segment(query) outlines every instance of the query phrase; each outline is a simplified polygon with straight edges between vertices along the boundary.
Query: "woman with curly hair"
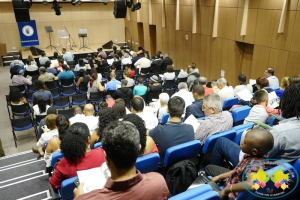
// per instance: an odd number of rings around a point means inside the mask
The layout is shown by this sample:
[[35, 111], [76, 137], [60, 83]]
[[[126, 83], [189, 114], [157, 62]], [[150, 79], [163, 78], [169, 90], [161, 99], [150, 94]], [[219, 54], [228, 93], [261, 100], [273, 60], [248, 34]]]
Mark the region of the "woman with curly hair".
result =
[[256, 85], [258, 89], [263, 89], [267, 91], [269, 93], [273, 91], [273, 89], [269, 87], [267, 86], [269, 86], [269, 82], [267, 78], [263, 77], [260, 77], [256, 79]]
[[9, 97], [9, 101], [10, 105], [22, 105], [26, 103], [28, 103], [26, 99], [21, 93], [18, 88], [14, 87], [12, 87], [10, 88]]
[[105, 161], [104, 154], [102, 148], [99, 148], [91, 150], [89, 149], [90, 139], [89, 129], [87, 125], [83, 123], [79, 122], [71, 125], [67, 133], [61, 142], [60, 146], [61, 152], [65, 155], [58, 164], [49, 182], [54, 190], [59, 189], [63, 180], [73, 177], [77, 176], [77, 171], [89, 169], [101, 166]]
[[110, 122], [118, 120], [117, 116], [112, 108], [106, 107], [108, 108], [103, 109], [98, 112], [99, 119], [98, 126], [99, 128], [95, 130], [94, 131], [92, 134], [90, 144], [91, 149], [93, 149], [95, 143], [100, 142], [102, 134], [104, 129]]
[[44, 159], [46, 163], [46, 167], [49, 167], [51, 164], [52, 156], [54, 153], [61, 152], [60, 146], [61, 142], [67, 133], [70, 123], [68, 117], [65, 115], [59, 115], [56, 119], [56, 124], [58, 131], [58, 137], [53, 137], [49, 140], [45, 153]]
[[135, 114], [129, 114], [124, 116], [123, 121], [128, 121], [134, 124], [138, 130], [140, 135], [140, 141], [141, 147], [140, 151], [139, 156], [145, 155], [156, 152], [156, 153], [160, 153], [158, 151], [158, 149], [153, 139], [149, 136], [147, 136], [146, 131], [145, 123], [143, 119], [137, 115]]

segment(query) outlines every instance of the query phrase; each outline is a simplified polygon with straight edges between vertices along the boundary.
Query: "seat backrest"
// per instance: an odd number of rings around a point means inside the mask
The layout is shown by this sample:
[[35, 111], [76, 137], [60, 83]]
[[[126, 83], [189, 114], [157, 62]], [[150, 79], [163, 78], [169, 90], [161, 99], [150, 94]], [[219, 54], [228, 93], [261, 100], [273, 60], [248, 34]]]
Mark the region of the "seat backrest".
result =
[[48, 89], [52, 89], [57, 88], [57, 84], [58, 85], [56, 81], [49, 81], [45, 82], [45, 84], [47, 88]]
[[25, 85], [18, 85], [16, 86], [9, 86], [10, 88], [14, 87], [19, 89], [20, 93], [21, 92], [25, 91]]
[[53, 97], [54, 97], [58, 95], [59, 95], [59, 89], [58, 88], [55, 88], [51, 89], [46, 89], [51, 92], [52, 96]]
[[147, 173], [156, 170], [158, 168], [159, 158], [160, 160], [159, 154], [155, 153], [150, 153], [152, 154], [145, 155], [137, 158], [135, 166], [141, 173]]
[[174, 80], [165, 80], [164, 83], [164, 87], [173, 87], [174, 85]]
[[75, 92], [76, 92], [76, 86], [74, 85], [70, 86], [62, 86], [62, 89], [63, 93], [67, 94], [71, 94]]
[[223, 104], [223, 109], [227, 109], [232, 107], [233, 105], [237, 105], [238, 103], [238, 97], [233, 97], [231, 98], [225, 99], [224, 103]]
[[220, 132], [222, 133], [217, 133], [208, 137], [205, 142], [204, 147], [203, 145], [202, 151], [203, 153], [210, 152], [212, 151], [216, 142], [218, 138], [223, 137], [227, 138], [231, 140], [233, 140], [236, 135], [236, 131], [234, 130], [227, 130], [229, 131]]
[[67, 104], [68, 102], [69, 104], [69, 97], [67, 96], [63, 96], [53, 99], [53, 103], [58, 106], [63, 106]]
[[116, 91], [114, 90], [108, 90], [106, 91], [107, 95], [111, 95]]
[[65, 36], [66, 35], [64, 30], [58, 30], [58, 35], [61, 36]]
[[40, 119], [44, 119], [47, 115], [36, 115], [35, 118], [36, 123], [38, 123], [42, 120]]
[[74, 83], [74, 79], [72, 78], [70, 79], [63, 79], [59, 81], [61, 81], [61, 85], [64, 86], [69, 86], [73, 84]]
[[30, 115], [28, 116], [20, 118], [12, 119], [11, 120], [12, 125], [14, 128], [15, 131], [17, 129], [15, 128], [20, 129], [24, 128], [32, 124], [32, 119]]
[[168, 122], [169, 117], [169, 113], [164, 113], [161, 121], [161, 124], [164, 124]]
[[201, 144], [199, 140], [195, 140], [188, 142], [178, 145], [168, 148], [165, 155], [164, 162], [164, 166], [167, 167], [172, 165], [183, 160], [188, 159], [195, 157], [199, 154], [201, 146]]
[[102, 142], [98, 142], [94, 144], [94, 149], [95, 149], [102, 146]]
[[105, 72], [109, 72], [109, 67], [99, 67], [95, 69], [98, 71], [96, 72], [103, 74]]
[[167, 93], [171, 99], [171, 96], [175, 93], [176, 89], [174, 88], [170, 89], [164, 89], [163, 92]]
[[54, 167], [56, 163], [59, 158], [63, 158], [64, 157], [62, 153], [60, 152], [56, 152], [58, 153], [54, 153], [52, 156], [51, 165], [51, 167], [55, 168]]
[[176, 78], [179, 74], [180, 72], [180, 70], [174, 70]]
[[[170, 198], [168, 199], [171, 200], [188, 200], [198, 196], [207, 192], [212, 191], [212, 188], [207, 184], [206, 184], [199, 187], [193, 188], [186, 191], [177, 195], [173, 196]], [[199, 198], [198, 198], [199, 200], [201, 199]]]
[[58, 110], [58, 114], [63, 114], [67, 116], [68, 116], [69, 119], [73, 117], [74, 117], [74, 110], [75, 108], [74, 107], [69, 109]]
[[243, 133], [246, 129], [251, 128], [254, 124], [253, 122], [249, 122], [249, 123], [244, 124], [231, 128], [236, 131], [236, 136], [235, 136], [233, 141], [237, 144], [239, 145], [240, 143], [241, 137]]
[[204, 199], [202, 200], [206, 199], [209, 200], [207, 199], [212, 200], [220, 200], [220, 197], [218, 193], [214, 191], [210, 191], [199, 195], [198, 196], [191, 199], [189, 200], [195, 200]]
[[12, 113], [20, 114], [22, 113], [26, 113], [30, 108], [29, 104], [27, 103], [20, 105], [11, 105]]
[[159, 95], [163, 92], [160, 91], [158, 92], [149, 92], [147, 95], [147, 99], [148, 101], [152, 101], [152, 99], [159, 99]]
[[178, 84], [182, 82], [187, 82], [187, 77], [185, 78], [177, 78], [177, 82], [176, 80], [177, 84]]
[[85, 94], [77, 94], [72, 96], [72, 101], [77, 103], [81, 103], [87, 100], [87, 95]]
[[77, 177], [73, 177], [65, 180], [61, 183], [60, 194], [63, 200], [67, 200], [75, 198], [74, 197], [73, 190], [74, 190], [76, 186], [75, 187], [74, 181], [79, 177], [75, 176]]
[[150, 69], [150, 67], [146, 68], [141, 68], [141, 73], [145, 74], [149, 73]]
[[90, 100], [93, 101], [99, 101], [103, 100], [104, 94], [105, 93], [98, 91], [100, 92], [90, 92]]
[[249, 106], [241, 106], [243, 107], [239, 107], [232, 110], [232, 114], [233, 120], [234, 123], [240, 121], [244, 120], [249, 114], [251, 109]]

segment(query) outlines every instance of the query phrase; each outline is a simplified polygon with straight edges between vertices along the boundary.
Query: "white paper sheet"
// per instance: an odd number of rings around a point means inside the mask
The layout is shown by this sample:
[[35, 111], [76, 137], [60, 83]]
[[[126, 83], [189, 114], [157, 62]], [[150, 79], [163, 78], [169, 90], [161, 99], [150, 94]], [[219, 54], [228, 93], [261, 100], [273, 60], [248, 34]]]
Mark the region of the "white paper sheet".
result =
[[84, 193], [87, 193], [93, 190], [100, 189], [102, 189], [107, 181], [107, 180], [111, 175], [111, 174], [106, 164], [106, 162], [105, 162], [99, 167], [86, 170], [78, 171], [77, 172], [77, 173], [79, 180], [80, 183], [84, 182], [84, 186], [83, 187]]
[[114, 61], [113, 57], [112, 59], [107, 59], [107, 62], [110, 67]]
[[256, 84], [256, 80], [254, 79], [249, 79], [249, 84], [252, 85]]
[[225, 76], [225, 71], [223, 70], [221, 70], [221, 77], [224, 78]]
[[201, 124], [197, 122], [199, 121], [195, 118], [195, 116], [191, 114], [185, 121], [184, 123], [187, 124], [189, 124], [193, 126], [194, 130], [195, 133], [196, 131], [199, 126]]
[[245, 89], [242, 90], [237, 93], [237, 96], [243, 100], [246, 101], [250, 101], [253, 96], [246, 87]]
[[274, 90], [273, 92], [269, 93], [268, 92], [268, 96], [269, 100], [268, 105], [274, 109], [275, 108], [279, 106], [278, 102], [277, 104], [278, 98]]

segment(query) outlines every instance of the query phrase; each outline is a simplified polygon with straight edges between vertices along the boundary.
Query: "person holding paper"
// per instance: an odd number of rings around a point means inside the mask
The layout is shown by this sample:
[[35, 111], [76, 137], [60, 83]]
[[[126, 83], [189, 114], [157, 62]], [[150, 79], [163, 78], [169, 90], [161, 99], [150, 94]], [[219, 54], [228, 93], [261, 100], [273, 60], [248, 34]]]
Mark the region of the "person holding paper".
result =
[[95, 168], [96, 167], [100, 167], [105, 161], [103, 150], [101, 148], [97, 148], [92, 150], [89, 149], [89, 146], [91, 138], [89, 132], [88, 126], [83, 123], [79, 122], [70, 126], [68, 132], [65, 136], [60, 145], [61, 152], [64, 154], [64, 158], [61, 159], [56, 168], [50, 180], [49, 179], [50, 184], [55, 191], [60, 188], [63, 180], [73, 177], [77, 176], [77, 171]]
[[252, 85], [248, 84], [247, 84], [246, 80], [247, 82], [247, 78], [244, 74], [240, 74], [238, 77], [238, 82], [239, 86], [238, 84], [234, 89], [234, 96], [239, 96], [236, 94], [240, 91], [244, 90], [246, 87], [247, 91], [248, 89], [250, 93], [253, 93], [253, 90]]
[[191, 114], [195, 116], [195, 118], [205, 117], [204, 116], [204, 112], [202, 111], [203, 101], [204, 91], [205, 93], [204, 87], [201, 85], [194, 85], [192, 91], [193, 96], [195, 100], [193, 103], [186, 108], [186, 112], [184, 122]]
[[153, 138], [158, 148], [160, 156], [160, 163], [163, 163], [165, 154], [167, 149], [174, 146], [187, 142], [194, 140], [194, 130], [192, 125], [186, 124], [182, 122], [181, 117], [185, 112], [185, 104], [184, 100], [180, 97], [172, 97], [169, 101], [167, 111], [170, 116], [168, 121], [166, 124], [157, 126], [153, 129], [149, 131], [149, 136]]
[[103, 189], [97, 189], [85, 194], [83, 188], [85, 183], [81, 183], [78, 188], [74, 188], [74, 200], [83, 200], [87, 199], [91, 200], [106, 199], [159, 199], [164, 200], [168, 199], [169, 191], [163, 176], [158, 173], [154, 172], [143, 174], [140, 173], [135, 167], [136, 160], [139, 155], [141, 146], [140, 143], [140, 136], [138, 130], [131, 122], [125, 121], [114, 121], [105, 128], [102, 137], [102, 145], [107, 165], [111, 173], [111, 177], [107, 181]]
[[281, 112], [277, 109], [273, 109], [269, 107], [268, 106], [269, 99], [268, 97], [268, 93], [264, 90], [259, 90], [255, 92], [255, 99], [257, 103], [257, 104], [253, 106], [248, 116], [245, 118], [244, 123], [252, 122], [256, 122], [257, 121], [263, 123], [266, 121], [270, 114], [279, 114], [280, 116]]

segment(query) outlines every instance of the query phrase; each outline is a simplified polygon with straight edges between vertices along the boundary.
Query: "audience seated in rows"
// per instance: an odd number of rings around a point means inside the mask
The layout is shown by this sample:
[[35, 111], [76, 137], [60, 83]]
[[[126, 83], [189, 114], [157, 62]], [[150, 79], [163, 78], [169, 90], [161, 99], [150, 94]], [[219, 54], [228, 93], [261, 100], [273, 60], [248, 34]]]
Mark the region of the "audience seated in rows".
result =
[[81, 69], [86, 70], [87, 69], [85, 64], [82, 58], [81, 57], [78, 61], [78, 64], [75, 65], [74, 71], [79, 71]]
[[181, 68], [177, 78], [187, 78], [188, 74], [187, 72], [182, 69]]
[[86, 194], [83, 193], [83, 187], [84, 183], [81, 183], [78, 188], [74, 189], [75, 200], [88, 199], [162, 199], [167, 199], [169, 193], [168, 188], [164, 179], [160, 174], [153, 172], [142, 174], [135, 168], [135, 162], [140, 153], [140, 135], [138, 130], [132, 123], [125, 121], [121, 122], [115, 121], [106, 127], [103, 133], [102, 144], [104, 152], [106, 163], [111, 173], [111, 178], [108, 179], [103, 189], [95, 190]]
[[[41, 119], [39, 123], [38, 134], [38, 139], [40, 138], [43, 133], [43, 129], [41, 128], [46, 124], [45, 122], [45, 118]], [[55, 107], [53, 106], [52, 106], [46, 110], [48, 111], [46, 112], [47, 116], [51, 114], [57, 115], [57, 111]]]
[[45, 65], [46, 62], [51, 60], [47, 57], [45, 52], [44, 51], [41, 53], [41, 57], [39, 57], [39, 62], [41, 66]]
[[[160, 82], [159, 83], [160, 79], [158, 76], [154, 75], [150, 77], [150, 82], [148, 86], [147, 91], [148, 94], [153, 93], [163, 92], [162, 91], [162, 86]], [[147, 101], [152, 101], [152, 99], [147, 99]]]
[[193, 62], [188, 68], [187, 70], [188, 74], [187, 78], [187, 82], [189, 89], [190, 92], [193, 86], [194, 81], [198, 78], [200, 77], [199, 71], [196, 67], [196, 64]]
[[131, 112], [138, 115], [139, 116], [145, 121], [145, 123], [147, 130], [151, 130], [152, 129], [158, 125], [158, 120], [156, 116], [155, 116], [153, 112], [147, 112], [146, 108], [145, 110], [144, 107], [144, 102], [143, 98], [139, 96], [135, 96], [131, 101], [130, 106], [131, 104]]
[[[211, 179], [216, 182], [223, 181], [221, 180], [226, 179], [226, 182], [222, 191], [218, 192], [221, 199], [228, 197], [228, 199], [236, 199], [241, 192], [255, 191], [255, 188], [253, 186], [252, 175], [258, 172], [261, 167], [265, 171], [269, 169], [268, 166], [267, 161], [262, 161], [260, 166], [256, 165], [255, 167], [255, 163], [264, 159], [265, 159], [269, 151], [273, 148], [274, 144], [274, 139], [271, 133], [266, 130], [253, 129], [247, 133], [245, 140], [241, 144], [241, 150], [246, 153], [241, 160], [234, 169], [230, 171], [228, 168], [224, 168], [219, 166], [211, 165], [206, 166], [205, 170], [206, 174], [210, 176], [215, 176]], [[245, 169], [252, 165], [248, 174], [246, 178], [243, 181]]]
[[133, 53], [132, 56], [132, 63], [133, 65], [137, 62], [136, 61], [140, 59], [140, 57], [137, 53]]
[[257, 104], [253, 106], [248, 116], [245, 118], [244, 123], [253, 122], [253, 123], [257, 121], [263, 123], [266, 121], [270, 114], [281, 114], [279, 110], [277, 109], [273, 109], [269, 107], [268, 106], [268, 100], [269, 102], [268, 93], [264, 90], [257, 90], [255, 93], [255, 99], [257, 103]]
[[195, 100], [193, 103], [186, 108], [186, 111], [184, 120], [185, 120], [191, 115], [192, 115], [196, 118], [200, 118], [205, 116], [203, 110], [202, 112], [203, 103], [204, 91], [204, 87], [201, 85], [194, 85], [192, 91], [193, 96]]
[[106, 89], [102, 86], [101, 81], [102, 80], [99, 80], [97, 73], [92, 73], [90, 77], [90, 80], [88, 84], [88, 89], [87, 94], [88, 100], [90, 97], [90, 92], [102, 92]]
[[125, 71], [123, 72], [129, 72], [130, 73], [129, 78], [133, 78], [135, 74], [135, 71], [131, 69], [131, 65], [125, 65]]
[[173, 69], [173, 66], [172, 65], [168, 65], [166, 71], [163, 75], [163, 81], [170, 80], [174, 80], [175, 78], [175, 73]]
[[63, 180], [76, 176], [77, 176], [77, 171], [89, 169], [101, 166], [105, 161], [104, 154], [102, 148], [98, 148], [91, 150], [89, 148], [91, 137], [89, 133], [89, 129], [87, 125], [78, 121], [77, 123], [72, 124], [68, 130], [68, 132], [65, 136], [60, 145], [60, 149], [64, 156], [57, 165], [52, 177], [49, 181], [51, 186], [55, 190], [59, 189]]
[[116, 53], [114, 56], [114, 62], [111, 64], [116, 67], [117, 70], [121, 70], [121, 68], [122, 64], [120, 59], [118, 55]]
[[109, 108], [110, 106], [110, 108], [115, 104], [115, 100], [113, 99], [111, 95], [106, 95], [105, 100], [108, 105]]
[[94, 144], [98, 143], [98, 142], [102, 141], [102, 136], [104, 128], [108, 126], [110, 122], [116, 121], [117, 120], [117, 116], [115, 112], [112, 108], [106, 107], [108, 108], [101, 109], [98, 113], [98, 123], [97, 121], [98, 128], [94, 130], [91, 137], [90, 146], [93, 150], [94, 146]]
[[232, 87], [233, 86], [227, 86], [227, 80], [225, 78], [221, 78], [217, 80], [217, 85], [220, 90], [218, 93], [218, 94], [221, 98], [223, 102], [227, 99], [230, 98], [234, 97], [234, 91]]
[[220, 90], [218, 87], [217, 80], [218, 79], [213, 79], [211, 82], [212, 90], [213, 88], [214, 93], [218, 94]]
[[135, 114], [128, 114], [124, 116], [123, 121], [128, 121], [135, 125], [135, 126], [138, 130], [140, 135], [140, 142], [141, 146], [139, 156], [146, 155], [153, 153], [159, 153], [158, 150], [158, 149], [154, 141], [151, 137], [147, 135], [147, 129], [146, 129], [144, 120], [142, 118]]
[[74, 56], [71, 52], [67, 52], [66, 48], [62, 48], [62, 52], [64, 61], [68, 62], [69, 61], [74, 61]]
[[11, 76], [10, 78], [12, 79], [14, 75], [18, 75], [19, 68], [20, 69], [24, 70], [24, 67], [19, 66], [19, 61], [14, 61], [14, 63], [15, 63], [13, 67], [10, 68], [10, 72]]
[[274, 69], [272, 68], [267, 68], [264, 73], [265, 77], [268, 79], [269, 85], [267, 87], [274, 89], [274, 88], [278, 88], [279, 86], [279, 82], [277, 77], [275, 76], [274, 75]]
[[37, 104], [33, 106], [34, 117], [35, 119], [36, 115], [46, 115], [47, 109], [50, 108], [50, 104], [49, 106], [43, 96], [39, 96], [36, 98], [36, 102]]
[[111, 72], [110, 75], [111, 80], [108, 82], [107, 83], [105, 87], [106, 92], [107, 91], [110, 90], [114, 90], [113, 91], [117, 89], [121, 84], [120, 81], [119, 82], [116, 78], [116, 76], [115, 72]]
[[[285, 91], [282, 96], [279, 107], [282, 113], [282, 117], [286, 119], [280, 121], [278, 125], [272, 127], [269, 131], [273, 136], [274, 140], [274, 146], [268, 154], [270, 158], [280, 160], [287, 162], [292, 163], [299, 158], [300, 152], [300, 141], [298, 136], [300, 125], [299, 117], [300, 100], [300, 95], [294, 95], [300, 93], [300, 83], [293, 83], [285, 89]], [[219, 138], [214, 147], [211, 159], [211, 164], [217, 165], [221, 166], [225, 157], [229, 161], [235, 166], [239, 163], [245, 152], [241, 151], [241, 149], [239, 145], [225, 138]], [[245, 134], [247, 138], [249, 132]]]
[[28, 85], [32, 85], [32, 78], [27, 79], [27, 78], [24, 77], [24, 69], [19, 68], [17, 71], [17, 75], [14, 75], [12, 78], [12, 85], [15, 86], [19, 85], [23, 85], [27, 84]]
[[209, 88], [205, 85], [207, 85], [207, 78], [203, 77], [201, 77], [199, 78], [194, 81], [194, 85], [202, 85], [204, 89], [204, 96], [205, 96], [211, 93], [215, 93], [214, 92], [212, 88]]
[[167, 113], [168, 103], [170, 97], [169, 96], [167, 93], [162, 93], [159, 95], [159, 99], [155, 102], [150, 103], [149, 105], [152, 106], [154, 113], [158, 119], [158, 122], [161, 123], [163, 115], [166, 113]]
[[133, 87], [135, 84], [134, 80], [131, 78], [130, 77], [130, 72], [126, 71], [124, 71], [123, 74], [123, 78], [127, 80], [127, 84], [126, 87]]
[[44, 89], [45, 87], [43, 83], [44, 82], [38, 81], [37, 80], [34, 84], [34, 86], [36, 90], [37, 91], [33, 93], [32, 98], [33, 102], [37, 101], [37, 99], [40, 95], [41, 96], [45, 99], [43, 100], [49, 100], [51, 104], [52, 102], [53, 104], [52, 93], [49, 91]]
[[56, 78], [54, 74], [49, 72], [48, 73], [45, 67], [40, 67], [39, 69], [40, 77], [39, 75], [38, 80], [43, 82], [43, 83], [52, 81]]
[[39, 70], [38, 69], [38, 67], [35, 62], [34, 64], [32, 61], [28, 60], [27, 59], [25, 63], [27, 64], [24, 66], [25, 71], [31, 72]]
[[124, 57], [121, 62], [122, 64], [122, 66], [127, 65], [131, 65], [132, 63], [132, 61], [128, 53], [126, 53], [125, 52]]
[[133, 96], [133, 92], [131, 88], [127, 87], [128, 81], [125, 79], [124, 78], [121, 82], [121, 88], [119, 88], [116, 90], [115, 91], [112, 95], [113, 98], [116, 99], [120, 98], [125, 99], [126, 99], [130, 100]]
[[119, 101], [117, 101], [113, 104], [112, 108], [116, 114], [118, 120], [121, 121], [122, 121], [124, 116], [126, 115], [126, 111], [125, 102], [123, 99], [119, 99]]
[[212, 93], [204, 97], [203, 102], [202, 111], [204, 112], [205, 116], [205, 120], [200, 120], [198, 121], [200, 124], [195, 133], [195, 139], [200, 140], [202, 146], [205, 142], [206, 138], [217, 133], [223, 132], [231, 129], [233, 125], [233, 120], [231, 114], [227, 111], [222, 111], [223, 102], [220, 96], [214, 93]]
[[9, 97], [9, 104], [12, 105], [22, 105], [26, 103], [28, 103], [26, 99], [23, 95], [19, 90], [19, 89], [15, 87], [11, 87], [13, 88], [10, 88]]
[[74, 79], [76, 78], [74, 74], [67, 65], [62, 65], [62, 67], [63, 71], [58, 74], [55, 78], [54, 80], [63, 80], [70, 79]]
[[153, 129], [149, 131], [149, 136], [153, 138], [158, 148], [160, 156], [160, 163], [163, 163], [165, 155], [167, 149], [173, 146], [177, 145], [194, 140], [195, 139], [194, 134], [194, 130], [192, 126], [188, 124], [184, 124], [181, 119], [181, 117], [185, 111], [185, 104], [184, 100], [180, 97], [172, 97], [169, 101], [167, 111], [169, 114], [169, 119], [167, 123], [163, 125], [158, 125]]
[[47, 74], [48, 73], [52, 73], [53, 75], [57, 75], [57, 70], [55, 68], [51, 68], [51, 62], [50, 61], [46, 61], [45, 65], [44, 65], [46, 69]]
[[288, 81], [289, 77], [283, 77], [281, 81], [281, 85], [280, 89], [275, 91], [276, 94], [280, 99], [284, 91], [289, 84], [288, 82], [290, 81]]
[[52, 137], [49, 141], [45, 150], [44, 157], [44, 159], [46, 163], [46, 167], [50, 167], [51, 166], [52, 156], [55, 153], [61, 152], [60, 145], [63, 139], [67, 133], [70, 124], [69, 120], [67, 116], [60, 114], [56, 119], [56, 124], [58, 132], [58, 136], [56, 137]]
[[180, 84], [179, 82], [178, 88], [178, 92], [174, 94], [173, 94], [171, 98], [175, 97], [177, 96], [182, 98], [185, 102], [185, 107], [186, 107], [192, 104], [195, 100], [192, 93], [190, 92], [189, 92], [187, 83], [183, 82], [181, 82]]
[[133, 96], [137, 95], [142, 96], [146, 94], [148, 89], [144, 84], [143, 85], [144, 79], [141, 77], [140, 77], [137, 79], [138, 85], [135, 86], [133, 90]]
[[13, 57], [14, 61], [10, 63], [10, 66], [11, 68], [15, 66], [16, 65], [21, 66], [19, 67], [24, 67], [24, 62], [23, 64], [22, 59], [21, 61], [19, 55], [14, 55]]
[[103, 48], [98, 48], [97, 50], [98, 52], [98, 56], [100, 56], [101, 54], [102, 58], [106, 58], [107, 56], [106, 52], [104, 50], [103, 52]]
[[172, 65], [173, 65], [173, 61], [172, 60], [169, 56], [169, 53], [165, 53], [165, 58], [163, 59], [161, 71], [164, 72], [166, 71], [167, 67], [167, 66]]
[[86, 87], [89, 87], [87, 86], [90, 80], [90, 76], [85, 73], [87, 72], [83, 69], [81, 69], [79, 70], [77, 75], [78, 79], [76, 83], [76, 87], [80, 87], [78, 86], [82, 85]]
[[263, 77], [260, 77], [256, 79], [256, 85], [258, 89], [263, 89], [267, 91], [269, 93], [273, 91], [273, 89], [269, 87], [267, 86], [269, 86], [269, 82], [267, 78]]
[[134, 66], [140, 70], [143, 68], [150, 68], [151, 66], [151, 61], [149, 59], [145, 58], [145, 55], [144, 54], [140, 54], [140, 58], [139, 60], [135, 62]]
[[253, 93], [253, 87], [249, 84], [247, 84], [247, 79], [245, 75], [244, 74], [240, 74], [238, 77], [238, 82], [239, 86], [238, 84], [234, 89], [234, 96], [237, 96], [237, 93], [245, 89], [246, 89], [251, 93]]

